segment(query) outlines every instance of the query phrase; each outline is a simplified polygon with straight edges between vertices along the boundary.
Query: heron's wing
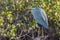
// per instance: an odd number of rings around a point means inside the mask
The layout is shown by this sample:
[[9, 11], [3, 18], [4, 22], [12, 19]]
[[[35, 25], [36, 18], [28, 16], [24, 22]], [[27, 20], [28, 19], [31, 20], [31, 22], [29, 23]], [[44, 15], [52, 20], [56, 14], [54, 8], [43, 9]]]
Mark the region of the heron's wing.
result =
[[41, 16], [40, 10], [31, 10], [32, 14], [34, 18], [37, 22], [38, 23], [42, 25], [43, 27], [47, 28], [47, 24], [46, 23], [43, 19], [42, 14]]
[[48, 26], [48, 19], [46, 14], [44, 10], [40, 8], [40, 12], [44, 20], [47, 24]]

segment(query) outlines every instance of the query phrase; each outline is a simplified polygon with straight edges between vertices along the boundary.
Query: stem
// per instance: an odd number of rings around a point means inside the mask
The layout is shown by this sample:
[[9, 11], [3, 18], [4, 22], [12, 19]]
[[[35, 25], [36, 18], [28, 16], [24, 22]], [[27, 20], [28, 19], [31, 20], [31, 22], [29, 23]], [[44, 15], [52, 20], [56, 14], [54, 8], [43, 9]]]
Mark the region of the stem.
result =
[[32, 31], [32, 37], [34, 40], [34, 31]]

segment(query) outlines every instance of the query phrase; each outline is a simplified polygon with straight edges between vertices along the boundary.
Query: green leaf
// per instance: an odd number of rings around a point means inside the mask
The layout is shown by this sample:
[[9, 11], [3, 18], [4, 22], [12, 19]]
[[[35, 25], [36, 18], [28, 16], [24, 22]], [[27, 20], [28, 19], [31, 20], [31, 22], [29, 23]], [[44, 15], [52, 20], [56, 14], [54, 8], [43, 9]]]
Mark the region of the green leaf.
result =
[[16, 27], [13, 23], [12, 28], [13, 29], [17, 28]]

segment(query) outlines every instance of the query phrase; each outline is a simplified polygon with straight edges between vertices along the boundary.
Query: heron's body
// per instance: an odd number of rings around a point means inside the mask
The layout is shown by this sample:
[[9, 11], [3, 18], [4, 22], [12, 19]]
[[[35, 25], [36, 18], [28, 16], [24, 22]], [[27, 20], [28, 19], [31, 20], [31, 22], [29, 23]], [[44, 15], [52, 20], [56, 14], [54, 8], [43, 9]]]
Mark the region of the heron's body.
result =
[[43, 9], [41, 8], [36, 7], [32, 7], [32, 10], [31, 11], [34, 18], [36, 20], [38, 24], [47, 29], [48, 27], [48, 22], [47, 17]]

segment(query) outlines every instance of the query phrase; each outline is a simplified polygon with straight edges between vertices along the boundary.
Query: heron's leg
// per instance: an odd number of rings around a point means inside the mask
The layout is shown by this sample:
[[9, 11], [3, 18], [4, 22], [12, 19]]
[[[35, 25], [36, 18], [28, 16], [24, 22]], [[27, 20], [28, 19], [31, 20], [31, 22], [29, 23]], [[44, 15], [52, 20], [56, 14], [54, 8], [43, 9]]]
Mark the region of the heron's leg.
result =
[[38, 32], [38, 37], [40, 37], [40, 26]]
[[39, 40], [44, 40], [44, 34], [43, 27], [41, 27], [41, 39]]
[[42, 38], [44, 35], [43, 26], [42, 29]]

